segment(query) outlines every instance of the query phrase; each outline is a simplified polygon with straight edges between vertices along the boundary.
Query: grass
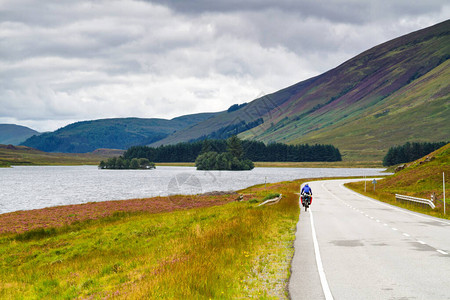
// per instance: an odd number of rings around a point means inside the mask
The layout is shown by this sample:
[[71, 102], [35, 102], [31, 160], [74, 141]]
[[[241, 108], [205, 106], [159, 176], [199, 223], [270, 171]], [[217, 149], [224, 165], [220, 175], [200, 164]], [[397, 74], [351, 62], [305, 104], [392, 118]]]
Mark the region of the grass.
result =
[[[369, 184], [369, 189], [364, 193], [364, 182], [358, 182], [346, 184], [348, 187], [358, 192], [382, 201], [409, 209], [437, 217], [450, 219], [450, 212], [444, 215], [443, 210], [443, 181], [442, 174], [446, 173], [446, 207], [449, 208], [450, 185], [448, 182], [448, 176], [450, 176], [450, 144], [449, 144], [428, 155], [429, 159], [425, 157], [409, 164], [409, 166], [403, 170], [378, 182], [375, 191], [372, 190], [372, 184]], [[430, 199], [432, 194], [436, 195], [435, 209], [427, 208], [414, 204], [401, 202], [397, 202], [395, 198], [395, 194], [400, 194], [423, 198]]]
[[282, 167], [303, 168], [383, 168], [381, 161], [344, 161], [337, 162], [255, 162], [255, 167]]
[[[293, 243], [299, 212], [297, 192], [301, 181], [294, 181], [256, 186], [240, 191], [244, 196], [245, 201], [239, 202], [227, 200], [225, 205], [177, 210], [163, 213], [140, 210], [116, 211], [111, 207], [108, 216], [84, 219], [67, 224], [43, 226], [19, 232], [11, 231], [0, 234], [0, 299], [20, 299], [51, 298], [64, 299], [83, 298], [96, 299], [112, 297], [117, 298], [141, 298], [202, 299], [257, 298], [274, 299], [287, 298], [286, 287], [289, 274], [289, 266], [293, 253]], [[272, 193], [283, 193], [283, 199], [276, 205], [259, 207], [247, 199], [262, 199]], [[33, 217], [38, 211], [28, 211], [19, 217], [22, 221]], [[63, 214], [52, 213], [52, 218], [61, 219]]]
[[278, 193], [270, 193], [266, 195], [262, 200], [263, 201], [276, 198], [280, 196], [280, 194]]
[[[382, 161], [341, 161], [339, 162], [254, 162], [255, 167], [260, 167], [293, 168], [383, 168]], [[180, 163], [157, 163], [156, 166], [185, 166], [194, 167], [195, 163], [186, 162]]]
[[97, 155], [90, 153], [49, 153], [22, 146], [14, 146], [15, 149], [8, 149], [5, 145], [0, 145], [0, 167], [7, 167], [13, 165], [98, 165], [101, 160], [105, 160], [108, 156]]

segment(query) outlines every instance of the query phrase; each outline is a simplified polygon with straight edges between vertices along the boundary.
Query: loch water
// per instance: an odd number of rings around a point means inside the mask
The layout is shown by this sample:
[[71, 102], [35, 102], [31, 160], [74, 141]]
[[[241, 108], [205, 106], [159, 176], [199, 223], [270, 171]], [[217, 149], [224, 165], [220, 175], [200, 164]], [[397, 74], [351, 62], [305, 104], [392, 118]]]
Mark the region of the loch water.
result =
[[305, 178], [382, 175], [385, 169], [365, 168], [256, 168], [250, 171], [198, 171], [193, 167], [169, 167], [159, 166], [153, 170], [100, 170], [95, 166], [15, 166], [11, 168], [0, 168], [0, 214], [21, 210], [28, 210], [61, 205], [78, 204], [92, 202], [161, 196], [165, 196], [173, 194], [197, 194], [215, 191], [232, 191], [258, 184]]

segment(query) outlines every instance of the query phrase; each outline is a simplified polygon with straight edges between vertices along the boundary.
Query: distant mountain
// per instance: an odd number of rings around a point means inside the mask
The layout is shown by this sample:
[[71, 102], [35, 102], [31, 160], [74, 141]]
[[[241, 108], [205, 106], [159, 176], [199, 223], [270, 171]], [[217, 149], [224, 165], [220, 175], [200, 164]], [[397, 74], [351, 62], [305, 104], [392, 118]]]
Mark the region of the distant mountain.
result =
[[154, 146], [200, 139], [219, 134], [240, 133], [240, 138], [257, 140], [268, 142], [333, 144], [339, 148], [347, 160], [381, 160], [389, 147], [409, 141], [419, 141], [428, 142], [450, 140], [450, 86], [450, 20], [389, 41], [364, 52], [330, 71], [255, 100], [241, 107], [236, 105], [230, 110], [223, 112], [188, 129], [178, 131], [163, 139], [151, 144]]
[[10, 144], [14, 145], [18, 145], [23, 142], [30, 137], [34, 135], [38, 135], [40, 133], [36, 131], [27, 127], [13, 124], [0, 124], [0, 144], [4, 144], [6, 145]]
[[187, 115], [168, 120], [164, 119], [124, 118], [102, 119], [98, 120], [77, 122], [66, 126], [53, 132], [42, 134], [38, 136], [32, 136], [21, 144], [44, 151], [49, 152], [83, 153], [90, 152], [100, 148], [121, 149], [126, 149], [131, 146], [148, 144], [164, 138], [175, 131], [187, 128], [197, 123], [205, 120], [215, 115], [215, 113], [203, 113], [199, 114]]

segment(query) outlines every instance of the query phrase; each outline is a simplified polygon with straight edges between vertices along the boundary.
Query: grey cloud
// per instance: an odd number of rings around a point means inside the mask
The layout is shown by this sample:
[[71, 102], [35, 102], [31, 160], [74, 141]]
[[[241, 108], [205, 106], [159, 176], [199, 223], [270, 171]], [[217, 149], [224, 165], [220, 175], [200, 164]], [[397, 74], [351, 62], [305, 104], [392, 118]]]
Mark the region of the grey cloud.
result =
[[[404, 1], [361, 1], [357, 0], [321, 1], [233, 1], [122, 1], [16, 0], [0, 4], [0, 120], [16, 120], [46, 128], [77, 120], [111, 117], [174, 117], [181, 114], [225, 109], [232, 104], [252, 100], [262, 93], [269, 93], [328, 70], [366, 49], [394, 37], [444, 20], [450, 13], [444, 1], [431, 1], [415, 4]], [[48, 123], [39, 120], [53, 120]]]
[[311, 17], [328, 20], [333, 22], [354, 23], [358, 24], [370, 22], [377, 19], [383, 19], [392, 17], [421, 15], [434, 12], [439, 12], [444, 4], [448, 2], [444, 0], [436, 0], [424, 1], [420, 3], [413, 3], [409, 0], [329, 0], [325, 1], [309, 0], [249, 0], [245, 1], [237, 0], [218, 0], [214, 1], [204, 0], [185, 1], [181, 0], [145, 0], [163, 5], [167, 5], [179, 12], [190, 14], [250, 12], [269, 10], [274, 10], [293, 13], [302, 18]]

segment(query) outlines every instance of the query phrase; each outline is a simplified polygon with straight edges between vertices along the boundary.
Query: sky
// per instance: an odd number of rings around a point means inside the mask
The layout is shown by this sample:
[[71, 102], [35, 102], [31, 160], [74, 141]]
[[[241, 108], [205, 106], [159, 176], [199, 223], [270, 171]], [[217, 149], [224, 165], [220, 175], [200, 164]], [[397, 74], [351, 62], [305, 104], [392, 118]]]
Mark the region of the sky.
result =
[[447, 20], [450, 16], [450, 2], [446, 0], [413, 1], [407, 0], [203, 0], [182, 0], [149, 1], [113, 0], [0, 0], [0, 122], [27, 126], [39, 131], [52, 131], [77, 121], [119, 117], [170, 118], [192, 113], [221, 111], [236, 103], [247, 102], [327, 71], [366, 50], [391, 39]]

